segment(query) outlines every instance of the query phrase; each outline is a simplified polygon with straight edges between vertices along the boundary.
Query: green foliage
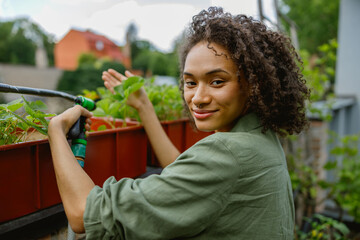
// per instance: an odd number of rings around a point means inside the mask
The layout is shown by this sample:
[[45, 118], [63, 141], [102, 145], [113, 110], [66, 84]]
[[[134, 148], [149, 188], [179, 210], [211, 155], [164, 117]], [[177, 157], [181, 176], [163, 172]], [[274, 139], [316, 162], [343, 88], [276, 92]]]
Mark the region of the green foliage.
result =
[[[309, 217], [312, 215], [315, 210], [316, 204], [316, 198], [318, 191], [318, 183], [319, 179], [313, 166], [306, 161], [304, 159], [303, 153], [301, 148], [293, 149], [294, 153], [288, 152], [286, 153], [288, 169], [290, 177], [295, 198], [295, 203], [299, 201], [303, 202], [306, 207], [304, 209], [303, 215]], [[293, 137], [291, 138], [287, 137], [290, 143], [294, 143], [297, 139]]]
[[[304, 149], [299, 148], [286, 152], [289, 174], [292, 182], [292, 186], [295, 193], [295, 207], [300, 201], [302, 208], [300, 213], [299, 208], [296, 212], [306, 217], [311, 217], [315, 212], [315, 208], [326, 200], [332, 200], [337, 206], [340, 211], [339, 221], [342, 221], [343, 213], [346, 211], [349, 215], [353, 216], [355, 222], [360, 223], [360, 153], [359, 155], [360, 134], [352, 135], [348, 135], [340, 138], [333, 134], [331, 141], [337, 143], [330, 152], [331, 156], [335, 159], [326, 163], [322, 169], [318, 169], [311, 160], [305, 158]], [[319, 171], [325, 171], [325, 174], [332, 174], [335, 178], [331, 181], [319, 177]], [[323, 189], [326, 194], [321, 198], [317, 197], [319, 189]], [[287, 139], [291, 142], [297, 141], [297, 139]], [[324, 239], [322, 238], [310, 238], [313, 239]], [[307, 238], [298, 238], [301, 239], [309, 239]]]
[[64, 71], [59, 81], [57, 88], [57, 90], [62, 91], [68, 92], [74, 95], [76, 95], [81, 92], [81, 90], [85, 88], [90, 90], [94, 90], [98, 87], [102, 86], [103, 82], [101, 78], [102, 72], [97, 69], [93, 68], [89, 68], [82, 67], [78, 68], [74, 71]]
[[309, 233], [305, 233], [297, 229], [295, 239], [306, 240], [328, 240], [326, 239], [343, 240], [348, 239], [347, 236], [349, 235], [350, 231], [346, 225], [340, 222], [328, 217], [319, 214], [315, 214], [312, 219], [306, 217], [306, 221], [310, 223], [312, 229]]
[[126, 69], [121, 63], [117, 62], [109, 61], [105, 59], [93, 59], [93, 55], [89, 54], [84, 54], [79, 57], [79, 61], [80, 65], [75, 71], [64, 71], [58, 83], [57, 90], [67, 92], [76, 95], [81, 94], [84, 88], [90, 91], [94, 91], [98, 88], [103, 86], [104, 82], [101, 78], [102, 72], [107, 70], [110, 68], [116, 69], [118, 71], [122, 72]]
[[[182, 118], [183, 105], [180, 91], [177, 86], [173, 86], [163, 85], [159, 86], [154, 84], [154, 79], [148, 79], [146, 80], [140, 77], [136, 76], [129, 78], [119, 85], [114, 89], [116, 93], [114, 95], [108, 90], [103, 87], [98, 88], [96, 93], [92, 92], [91, 94], [100, 96], [101, 100], [96, 103], [97, 107], [93, 112], [96, 117], [108, 117], [124, 119], [131, 118], [140, 121], [137, 111], [126, 104], [128, 97], [143, 86], [149, 98], [153, 105], [159, 120], [172, 120]], [[85, 92], [89, 94], [87, 89]]]
[[171, 120], [180, 119], [182, 116], [183, 106], [183, 102], [181, 97], [181, 93], [178, 87], [179, 86], [161, 85], [150, 84], [150, 85], [145, 86], [145, 90], [148, 96], [154, 107], [155, 111], [157, 115], [160, 120]]
[[[135, 110], [130, 108], [126, 103], [130, 95], [131, 94], [139, 90], [144, 84], [145, 80], [142, 78], [137, 76], [133, 76], [125, 80], [122, 84], [117, 86], [114, 88], [115, 94], [111, 94], [110, 91], [103, 88], [98, 88], [99, 95], [103, 98], [96, 103], [97, 108], [93, 112], [94, 116], [103, 117], [122, 118], [120, 119], [133, 118], [139, 119], [139, 118]], [[126, 125], [126, 121], [123, 121], [124, 125]]]
[[37, 24], [33, 23], [29, 20], [24, 18], [20, 18], [12, 21], [6, 21], [0, 22], [0, 62], [14, 64], [22, 64], [35, 65], [35, 54], [37, 46], [41, 46], [44, 47], [47, 53], [48, 61], [51, 67], [54, 63], [54, 57], [53, 53], [55, 42], [54, 37], [45, 33]]
[[78, 66], [89, 65], [93, 67], [97, 60], [97, 57], [92, 53], [83, 53], [82, 55], [81, 53], [78, 59]]
[[[299, 39], [300, 49], [306, 50], [312, 54], [317, 52], [317, 46], [327, 43], [329, 39], [333, 39], [337, 37], [339, 13], [339, 8], [340, 0], [334, 0], [330, 1], [326, 0], [305, 0], [301, 1], [297, 0], [282, 0], [283, 5], [281, 9], [282, 12], [297, 25], [297, 34]], [[288, 24], [284, 23], [288, 27]]]
[[127, 39], [130, 43], [131, 50], [132, 68], [134, 69], [141, 70], [144, 74], [144, 76], [153, 75], [163, 75], [177, 77], [179, 76], [178, 63], [177, 49], [180, 41], [182, 41], [183, 36], [175, 40], [174, 44], [174, 48], [171, 53], [164, 53], [156, 49], [156, 47], [150, 42], [146, 40], [139, 40], [137, 36], [137, 28], [134, 23], [130, 23], [127, 29], [126, 35]]
[[[21, 142], [25, 139], [29, 129], [34, 128], [43, 135], [47, 135], [48, 121], [47, 117], [55, 116], [52, 114], [47, 114], [41, 111], [46, 110], [46, 106], [43, 102], [39, 100], [32, 102], [27, 101], [23, 98], [21, 99], [15, 100], [7, 104], [0, 104], [0, 130], [2, 134], [0, 138], [0, 145], [3, 145]], [[22, 107], [28, 115], [15, 112], [21, 109]], [[20, 129], [22, 131], [17, 131]]]
[[[336, 56], [336, 52], [338, 45], [336, 40], [332, 38], [329, 42], [318, 47], [319, 54], [310, 56], [309, 52], [305, 50], [299, 51], [303, 62], [304, 67], [302, 72], [307, 82], [308, 87], [311, 89], [310, 101], [308, 104], [308, 109], [312, 114], [317, 116], [321, 119], [327, 121], [331, 121], [331, 116], [328, 110], [330, 109], [333, 103], [332, 102], [334, 89], [335, 78]], [[320, 110], [314, 103], [320, 101], [326, 102], [325, 103]]]
[[150, 43], [146, 41], [134, 41], [131, 46], [132, 52], [132, 68], [137, 69], [143, 70], [144, 74], [150, 73], [153, 75], [162, 75], [178, 77], [179, 73], [178, 66], [178, 61], [176, 52], [170, 53], [163, 53], [159, 51]]
[[360, 164], [359, 143], [360, 134], [355, 135], [350, 135], [340, 138], [339, 144], [331, 150], [331, 154], [336, 157], [335, 161], [327, 163], [324, 167], [326, 170], [331, 171], [335, 174], [335, 181], [331, 182], [327, 182], [327, 189], [329, 189], [328, 198], [332, 199], [337, 204], [339, 208], [347, 211], [350, 215], [354, 217], [355, 221], [360, 223]]

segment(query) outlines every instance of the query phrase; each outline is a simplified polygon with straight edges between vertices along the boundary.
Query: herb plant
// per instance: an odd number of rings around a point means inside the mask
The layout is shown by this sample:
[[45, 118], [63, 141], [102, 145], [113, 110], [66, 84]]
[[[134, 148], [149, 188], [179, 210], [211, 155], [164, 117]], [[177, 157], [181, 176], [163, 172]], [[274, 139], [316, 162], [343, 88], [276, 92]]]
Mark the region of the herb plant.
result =
[[160, 121], [180, 119], [182, 116], [183, 109], [183, 105], [181, 96], [181, 92], [179, 90], [178, 86], [162, 85], [157, 85], [151, 84], [145, 87], [145, 91], [147, 92], [148, 96], [154, 107], [156, 113]]
[[[127, 79], [120, 85], [119, 85], [114, 88], [116, 94], [113, 94], [108, 90], [102, 87], [97, 89], [98, 95], [102, 98], [96, 104], [96, 108], [93, 112], [94, 116], [101, 117], [107, 117], [115, 119], [124, 119], [124, 126], [126, 126], [126, 118], [134, 118], [140, 120], [135, 110], [129, 107], [126, 103], [130, 94], [137, 91], [143, 86], [145, 81], [143, 78], [136, 76]], [[109, 120], [109, 125], [115, 126], [115, 124], [111, 124]]]
[[[47, 136], [48, 124], [49, 120], [45, 118], [50, 117], [55, 115], [42, 112], [46, 110], [46, 106], [43, 102], [39, 100], [32, 102], [27, 101], [26, 99], [22, 97], [7, 104], [0, 104], [0, 132], [2, 133], [0, 139], [0, 145], [3, 145], [21, 142], [25, 139], [28, 135], [33, 133], [35, 130], [42, 134]], [[19, 111], [22, 107], [25, 113], [19, 113]], [[36, 129], [30, 132], [29, 132], [32, 129]]]
[[[102, 87], [97, 89], [97, 94], [101, 99], [96, 103], [97, 107], [93, 112], [94, 116], [101, 117], [107, 117], [115, 119], [122, 119], [126, 120], [127, 118], [134, 119], [140, 122], [140, 119], [137, 112], [126, 104], [126, 102], [131, 94], [143, 87], [154, 107], [156, 113], [160, 121], [178, 119], [182, 117], [182, 113], [183, 107], [181, 95], [178, 86], [160, 85], [154, 85], [154, 79], [144, 79], [138, 76], [133, 76], [125, 80], [122, 84], [115, 87], [115, 94], [113, 94], [108, 90]], [[84, 93], [89, 93], [88, 91], [84, 91]], [[126, 121], [124, 121], [124, 125], [126, 125]], [[115, 126], [115, 123], [110, 125]], [[110, 123], [111, 119], [107, 122]]]

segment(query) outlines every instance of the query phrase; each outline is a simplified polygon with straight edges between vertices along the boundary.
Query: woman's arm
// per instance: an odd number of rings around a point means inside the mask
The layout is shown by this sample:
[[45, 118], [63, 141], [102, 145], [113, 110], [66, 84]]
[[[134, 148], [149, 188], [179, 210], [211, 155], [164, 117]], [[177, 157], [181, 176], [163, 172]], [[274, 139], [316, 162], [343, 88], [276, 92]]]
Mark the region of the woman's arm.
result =
[[[163, 129], [160, 122], [157, 117], [154, 108], [145, 91], [142, 87], [141, 89], [131, 95], [128, 100], [127, 104], [135, 108], [138, 112], [143, 124], [145, 130], [147, 134], [154, 151], [162, 167], [165, 167], [174, 161], [180, 154], [179, 150], [175, 147]], [[121, 82], [127, 79], [127, 77], [134, 76], [128, 71], [125, 72], [125, 76], [112, 69], [108, 69], [110, 70], [103, 72], [102, 78], [104, 82], [105, 87], [114, 92], [113, 88], [117, 85], [121, 84]]]
[[[74, 232], [84, 232], [84, 228], [83, 217], [86, 204], [86, 199], [91, 189], [95, 186], [93, 182], [90, 178], [78, 163], [73, 154], [66, 138], [66, 135], [70, 128], [81, 115], [89, 118], [92, 114], [82, 107], [80, 106], [76, 106], [51, 119], [48, 130], [49, 140], [55, 173], [58, 187], [65, 211], [69, 222]], [[87, 119], [86, 129], [89, 130], [89, 120]]]

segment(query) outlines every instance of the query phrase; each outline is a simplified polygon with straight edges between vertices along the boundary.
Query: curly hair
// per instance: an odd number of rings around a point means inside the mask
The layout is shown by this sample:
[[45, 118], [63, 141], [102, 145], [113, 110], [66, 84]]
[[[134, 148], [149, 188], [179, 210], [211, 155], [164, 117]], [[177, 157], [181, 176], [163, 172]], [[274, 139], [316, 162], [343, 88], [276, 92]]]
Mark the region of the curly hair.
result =
[[183, 72], [186, 59], [192, 47], [201, 41], [208, 41], [208, 48], [211, 42], [221, 45], [229, 51], [230, 57], [238, 67], [239, 72], [242, 72], [249, 85], [249, 94], [247, 104], [249, 111], [255, 112], [260, 119], [263, 127], [263, 133], [270, 129], [282, 136], [289, 134], [300, 133], [307, 124], [307, 120], [305, 114], [305, 101], [309, 96], [310, 91], [307, 87], [301, 71], [302, 62], [295, 49], [292, 45], [290, 39], [280, 33], [268, 29], [264, 24], [245, 15], [238, 15], [234, 16], [229, 13], [224, 12], [222, 8], [215, 7], [211, 7], [207, 10], [203, 10], [197, 15], [195, 15], [186, 35], [186, 39], [179, 53], [180, 59], [180, 67], [181, 79], [180, 89], [184, 94], [184, 87]]

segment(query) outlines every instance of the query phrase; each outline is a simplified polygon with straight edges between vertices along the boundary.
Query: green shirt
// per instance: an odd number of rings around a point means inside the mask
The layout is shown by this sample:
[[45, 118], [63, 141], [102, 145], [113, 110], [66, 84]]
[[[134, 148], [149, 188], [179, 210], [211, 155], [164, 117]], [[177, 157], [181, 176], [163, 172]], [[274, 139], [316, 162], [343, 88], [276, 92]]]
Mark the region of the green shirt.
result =
[[84, 218], [87, 239], [142, 239], [146, 240], [157, 239], [252, 239], [293, 239], [294, 221], [294, 209], [291, 184], [287, 169], [285, 157], [280, 143], [276, 135], [270, 130], [263, 134], [261, 125], [255, 114], [248, 114], [240, 119], [231, 132], [221, 133], [216, 133], [200, 141], [178, 157], [176, 161], [165, 168], [160, 175], [152, 175], [144, 179], [133, 179], [125, 178], [117, 181], [112, 177], [105, 182], [102, 188], [95, 186], [88, 195]]

